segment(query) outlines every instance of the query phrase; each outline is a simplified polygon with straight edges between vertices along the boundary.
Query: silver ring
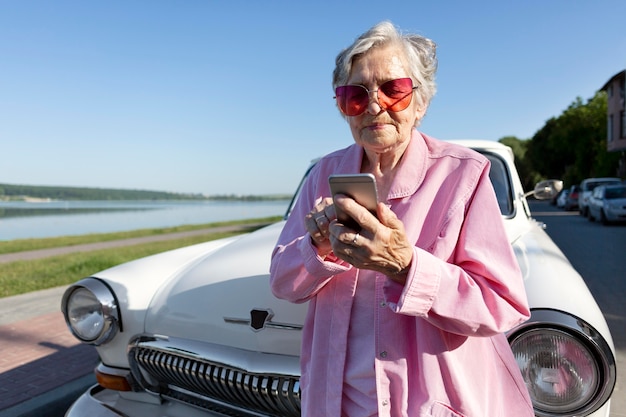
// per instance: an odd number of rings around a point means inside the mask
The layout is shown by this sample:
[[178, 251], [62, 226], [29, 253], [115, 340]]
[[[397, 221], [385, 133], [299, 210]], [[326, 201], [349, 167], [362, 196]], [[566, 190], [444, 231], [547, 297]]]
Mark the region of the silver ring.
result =
[[327, 216], [324, 214], [320, 215], [322, 216], [317, 216], [315, 219], [316, 224], [319, 224], [320, 221], [325, 218], [327, 219]]
[[360, 235], [358, 232], [357, 232], [354, 237], [351, 244], [356, 245], [358, 239]]

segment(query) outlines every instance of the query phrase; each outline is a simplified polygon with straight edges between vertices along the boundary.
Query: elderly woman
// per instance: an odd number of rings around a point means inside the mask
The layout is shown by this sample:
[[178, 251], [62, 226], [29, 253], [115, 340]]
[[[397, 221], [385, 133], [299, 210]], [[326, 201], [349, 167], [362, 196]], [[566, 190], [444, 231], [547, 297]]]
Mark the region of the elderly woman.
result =
[[[387, 21], [373, 27], [337, 56], [333, 79], [338, 107], [348, 121], [355, 144], [323, 157], [312, 170], [274, 250], [271, 265], [271, 288], [276, 296], [296, 303], [309, 302], [301, 353], [302, 416], [470, 416], [474, 417], [533, 416], [533, 409], [521, 375], [503, 332], [530, 317], [521, 275], [504, 230], [498, 205], [490, 182], [488, 160], [471, 150], [439, 141], [416, 130], [435, 91], [436, 54], [434, 42], [419, 35], [402, 35]], [[328, 176], [343, 173], [373, 173], [380, 199], [375, 215], [346, 195], [330, 196]], [[340, 208], [358, 223], [357, 231], [337, 221], [334, 207]]]

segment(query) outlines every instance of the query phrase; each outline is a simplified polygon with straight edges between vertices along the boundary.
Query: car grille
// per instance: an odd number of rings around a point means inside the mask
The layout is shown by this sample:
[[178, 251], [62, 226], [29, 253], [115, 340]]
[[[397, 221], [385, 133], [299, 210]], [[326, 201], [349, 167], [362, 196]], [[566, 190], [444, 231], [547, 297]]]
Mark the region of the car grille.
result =
[[300, 416], [300, 394], [299, 377], [291, 376], [250, 373], [238, 368], [214, 362], [205, 358], [169, 347], [155, 346], [149, 344], [135, 343], [129, 350], [129, 357], [134, 376], [146, 390], [174, 400], [183, 402], [227, 416], [278, 416], [283, 417]]

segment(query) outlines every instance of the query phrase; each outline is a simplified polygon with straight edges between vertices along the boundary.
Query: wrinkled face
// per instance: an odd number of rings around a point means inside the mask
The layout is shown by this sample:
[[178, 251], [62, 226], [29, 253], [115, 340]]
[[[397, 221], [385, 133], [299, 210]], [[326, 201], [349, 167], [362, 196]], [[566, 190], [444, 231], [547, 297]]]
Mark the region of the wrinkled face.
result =
[[[378, 104], [376, 93], [370, 93], [370, 101], [366, 111], [358, 116], [348, 116], [347, 119], [355, 142], [371, 152], [382, 153], [396, 150], [400, 148], [404, 149], [410, 138], [412, 129], [423, 116], [425, 109], [420, 108], [417, 100], [413, 97], [409, 106], [403, 110], [398, 112], [384, 111]], [[398, 46], [392, 45], [376, 47], [354, 61], [351, 73], [347, 83], [351, 85], [361, 85], [371, 91], [377, 90], [382, 83], [393, 79], [410, 77], [408, 66], [404, 53]]]

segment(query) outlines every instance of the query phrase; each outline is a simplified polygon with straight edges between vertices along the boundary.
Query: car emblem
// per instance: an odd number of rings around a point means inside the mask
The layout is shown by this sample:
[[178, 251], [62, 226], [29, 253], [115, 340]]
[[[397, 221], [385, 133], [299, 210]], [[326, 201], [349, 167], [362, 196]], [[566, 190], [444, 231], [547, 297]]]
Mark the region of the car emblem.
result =
[[291, 330], [301, 330], [303, 326], [298, 324], [294, 324], [273, 322], [272, 319], [274, 315], [273, 311], [270, 309], [255, 308], [250, 311], [250, 318], [248, 319], [232, 317], [225, 317], [223, 318], [226, 323], [248, 325], [255, 333], [268, 328]]
[[273, 312], [270, 309], [266, 310], [254, 309], [250, 311], [250, 325], [254, 331], [258, 331], [262, 330], [265, 326], [267, 322], [271, 320], [273, 316]]

